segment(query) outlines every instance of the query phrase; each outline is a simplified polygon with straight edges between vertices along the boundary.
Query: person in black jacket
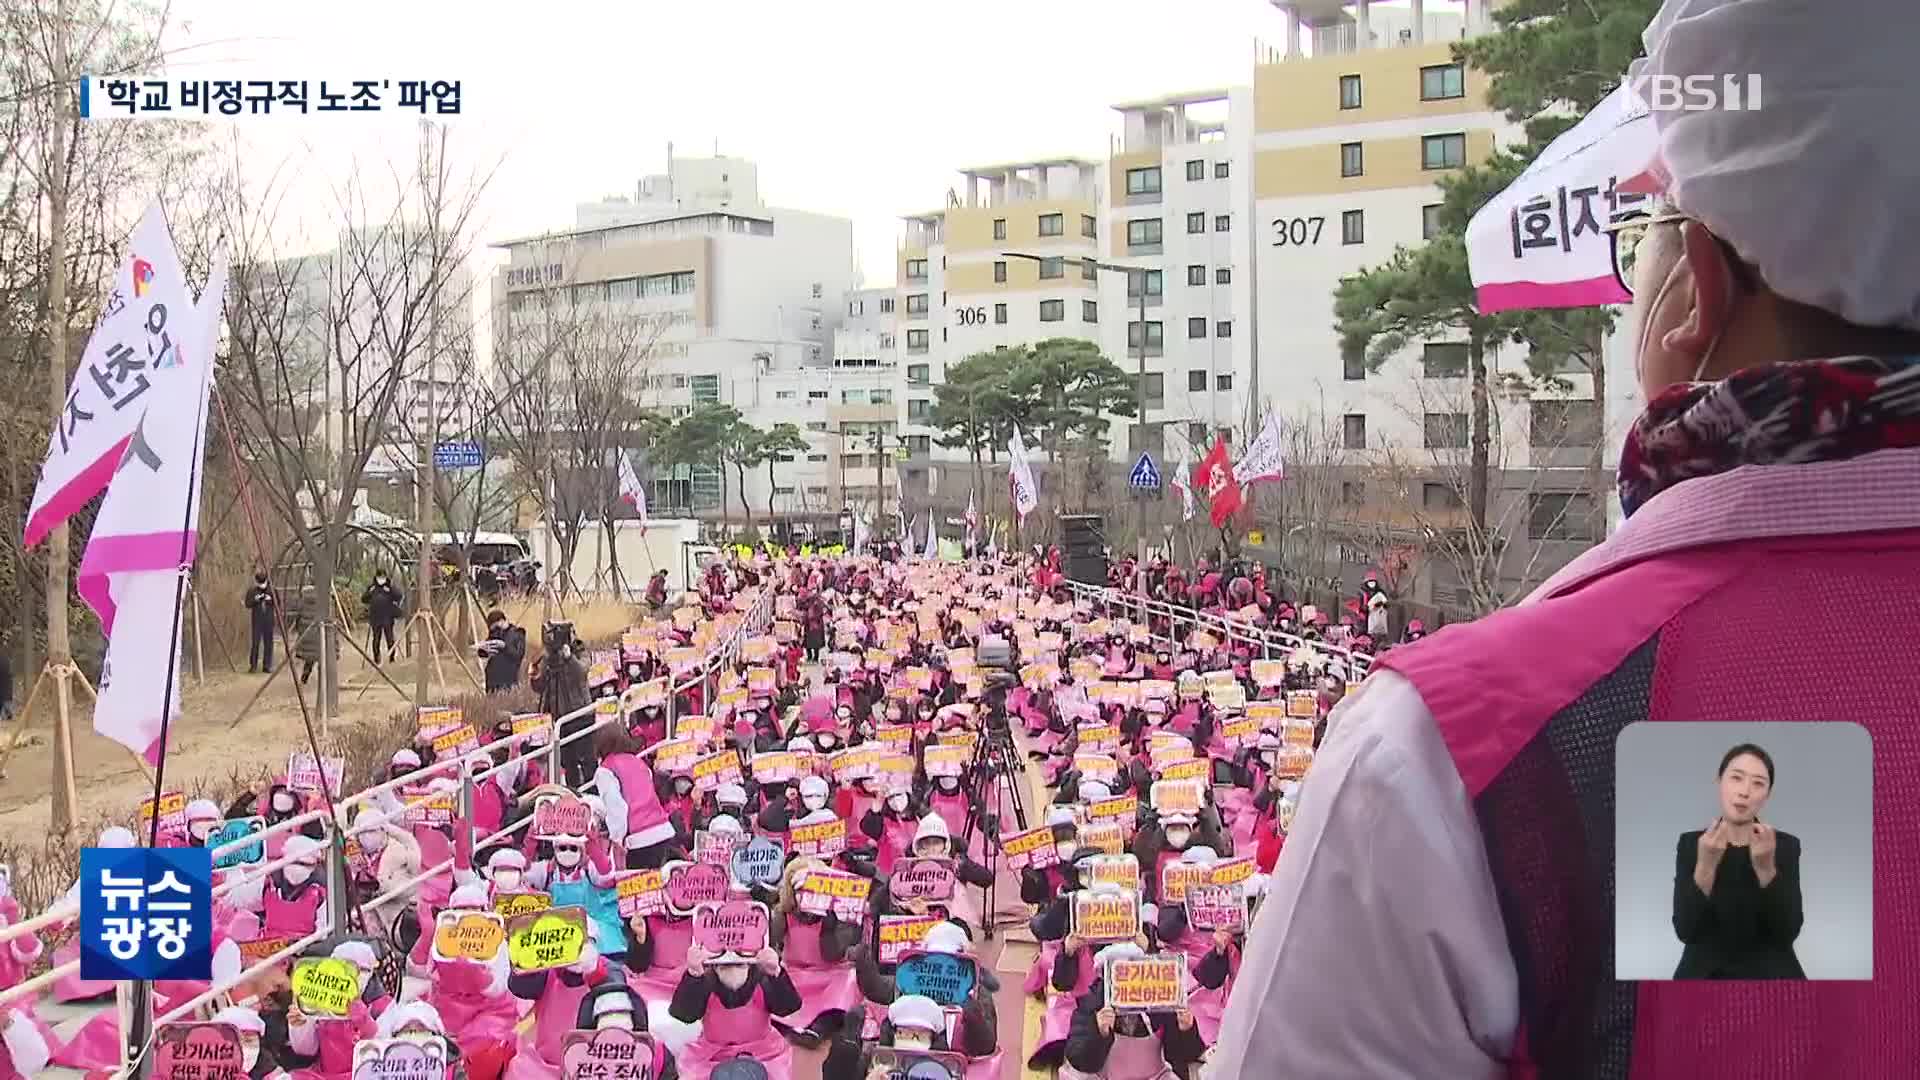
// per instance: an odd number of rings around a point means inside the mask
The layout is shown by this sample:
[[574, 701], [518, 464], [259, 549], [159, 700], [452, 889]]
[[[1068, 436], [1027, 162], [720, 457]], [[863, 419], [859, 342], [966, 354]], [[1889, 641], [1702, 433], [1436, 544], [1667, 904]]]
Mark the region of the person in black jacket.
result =
[[1799, 873], [1801, 846], [1797, 837], [1758, 820], [1771, 793], [1775, 774], [1771, 755], [1754, 744], [1739, 744], [1722, 756], [1718, 783], [1721, 814], [1707, 829], [1684, 833], [1678, 838], [1672, 922], [1676, 933], [1685, 946], [1674, 979], [1806, 979], [1793, 947], [1804, 921]]
[[381, 642], [385, 642], [387, 660], [396, 657], [394, 626], [404, 607], [404, 596], [390, 581], [385, 571], [376, 571], [373, 582], [364, 593], [362, 599], [366, 609], [369, 627], [371, 656], [375, 666], [379, 665], [382, 659]]
[[[1143, 1069], [1140, 1058], [1156, 1053], [1176, 1076], [1185, 1076], [1207, 1051], [1192, 1013], [1183, 1007], [1173, 1012], [1121, 1013], [1107, 1006], [1104, 979], [1096, 975], [1087, 993], [1078, 1000], [1066, 1042], [1065, 1067], [1059, 1073], [1066, 1080], [1081, 1080], [1104, 1076], [1117, 1055], [1129, 1060], [1119, 1070], [1130, 1076], [1151, 1074]], [[1108, 957], [1137, 957], [1145, 954], [1136, 944], [1124, 943], [1101, 949], [1089, 959], [1103, 971]]]
[[490, 693], [508, 690], [518, 685], [526, 649], [526, 635], [524, 629], [510, 622], [504, 612], [497, 608], [488, 612], [489, 636], [477, 646], [477, 651], [485, 660], [485, 690]]
[[272, 669], [276, 597], [270, 585], [266, 571], [258, 571], [245, 597], [245, 605], [250, 613], [249, 673], [271, 673]]

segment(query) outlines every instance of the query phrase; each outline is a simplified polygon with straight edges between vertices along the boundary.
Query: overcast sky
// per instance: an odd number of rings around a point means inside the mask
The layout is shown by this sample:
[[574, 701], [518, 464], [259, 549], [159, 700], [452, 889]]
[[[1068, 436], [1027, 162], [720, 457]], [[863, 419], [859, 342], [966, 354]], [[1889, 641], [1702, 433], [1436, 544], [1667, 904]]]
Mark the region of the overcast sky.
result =
[[[329, 79], [459, 79], [463, 114], [451, 131], [459, 175], [492, 172], [478, 220], [487, 241], [573, 225], [574, 203], [632, 191], [639, 176], [664, 171], [668, 142], [687, 157], [719, 151], [756, 161], [763, 198], [770, 204], [850, 216], [868, 285], [891, 284], [898, 215], [940, 207], [958, 167], [1065, 154], [1103, 157], [1117, 125], [1116, 102], [1247, 82], [1257, 39], [1278, 42], [1285, 18], [1265, 0], [980, 0], [950, 6], [904, 0], [624, 0], [466, 0], [332, 0], [324, 4], [235, 0], [175, 0], [168, 46], [176, 76]], [[305, 219], [304, 238], [285, 237], [288, 247], [324, 248], [331, 192], [351, 174], [365, 179], [412, 167], [417, 124], [385, 113], [246, 121], [229, 132], [255, 181], [273, 180], [282, 197], [282, 220]], [[1430, 11], [1459, 6], [1429, 0]]]

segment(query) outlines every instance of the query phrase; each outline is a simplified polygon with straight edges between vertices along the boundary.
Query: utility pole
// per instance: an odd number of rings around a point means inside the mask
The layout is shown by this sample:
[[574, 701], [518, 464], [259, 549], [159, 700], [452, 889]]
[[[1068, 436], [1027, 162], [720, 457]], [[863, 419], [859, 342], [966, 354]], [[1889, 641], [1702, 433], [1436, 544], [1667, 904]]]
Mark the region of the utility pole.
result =
[[[52, 85], [55, 99], [50, 145], [45, 169], [49, 203], [48, 365], [51, 424], [60, 425], [64, 415], [67, 354], [68, 237], [69, 177], [66, 165], [71, 86], [68, 70], [66, 0], [56, 0], [54, 12]], [[51, 821], [54, 834], [65, 834], [76, 823], [77, 807], [73, 770], [71, 721], [71, 647], [67, 604], [70, 557], [69, 525], [63, 521], [50, 532], [46, 565], [47, 671], [54, 676], [57, 696], [56, 730], [54, 738]]]
[[[1148, 341], [1147, 304], [1148, 272], [1144, 268], [1138, 272], [1139, 291], [1138, 306], [1140, 330], [1137, 354], [1136, 389], [1136, 406], [1142, 452], [1148, 449], [1147, 397], [1145, 380]], [[1146, 496], [1134, 491], [1136, 536], [1136, 558], [1135, 577], [1136, 593], [1145, 595], [1146, 535]]]

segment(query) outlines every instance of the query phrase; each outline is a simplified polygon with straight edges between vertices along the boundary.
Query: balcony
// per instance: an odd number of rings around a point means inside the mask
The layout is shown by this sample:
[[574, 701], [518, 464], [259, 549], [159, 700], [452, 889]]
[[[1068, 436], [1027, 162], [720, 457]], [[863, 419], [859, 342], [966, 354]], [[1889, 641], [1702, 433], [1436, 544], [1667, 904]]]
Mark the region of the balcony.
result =
[[1421, 14], [1417, 20], [1412, 9], [1369, 6], [1363, 34], [1358, 5], [1348, 0], [1270, 0], [1289, 17], [1289, 33], [1300, 35], [1291, 49], [1284, 36], [1279, 42], [1257, 42], [1257, 62], [1274, 63], [1349, 54], [1372, 49], [1409, 47], [1461, 40], [1486, 29], [1485, 6], [1489, 0], [1469, 1], [1466, 15], [1451, 13]]

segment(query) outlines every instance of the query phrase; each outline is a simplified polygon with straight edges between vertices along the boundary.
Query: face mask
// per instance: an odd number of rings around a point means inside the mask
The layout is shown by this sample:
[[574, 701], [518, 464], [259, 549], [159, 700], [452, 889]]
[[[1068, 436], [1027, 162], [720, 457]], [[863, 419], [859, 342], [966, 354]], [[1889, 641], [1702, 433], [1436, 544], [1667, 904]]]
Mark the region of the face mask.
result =
[[356, 838], [362, 851], [369, 854], [375, 854], [381, 852], [386, 845], [387, 838], [383, 832], [369, 832], [358, 834]]
[[1056, 853], [1058, 861], [1063, 864], [1070, 864], [1078, 849], [1077, 842], [1068, 841], [1056, 844]]
[[554, 860], [559, 866], [571, 868], [580, 862], [583, 853], [578, 849], [572, 848], [559, 848], [554, 851]]
[[387, 578], [381, 577], [376, 579], [376, 584], [384, 587], [387, 583]]
[[632, 1014], [616, 1012], [602, 1015], [596, 1018], [595, 1024], [596, 1030], [609, 1030], [607, 1029], [630, 1031], [634, 1029]]
[[1190, 829], [1183, 827], [1177, 827], [1166, 830], [1166, 840], [1169, 846], [1176, 848], [1184, 848], [1190, 838]]
[[942, 790], [950, 793], [956, 791], [958, 787], [958, 779], [953, 777], [941, 777], [938, 782], [939, 785]]
[[521, 880], [521, 872], [516, 870], [502, 869], [492, 873], [492, 881], [497, 888], [510, 891], [518, 888]]
[[311, 876], [312, 868], [301, 864], [294, 864], [284, 868], [283, 872], [285, 879], [290, 885], [299, 886], [305, 884]]
[[807, 796], [803, 800], [805, 806], [810, 810], [817, 811], [823, 809], [826, 803], [825, 797], [819, 796]]
[[915, 1051], [930, 1050], [932, 1043], [932, 1034], [917, 1028], [895, 1029], [893, 1044], [896, 1049]]
[[682, 796], [688, 795], [692, 789], [692, 783], [690, 779], [676, 779], [674, 786], [676, 793]]
[[821, 734], [815, 736], [815, 741], [819, 749], [823, 751], [830, 751], [837, 745], [837, 738], [829, 734]]
[[204, 845], [213, 832], [213, 822], [194, 822], [190, 828], [190, 833], [194, 841], [199, 844]]
[[747, 967], [743, 965], [716, 966], [715, 970], [720, 983], [729, 990], [736, 990], [742, 987], [747, 980], [749, 972]]
[[251, 1072], [257, 1063], [260, 1050], [258, 1040], [244, 1040], [242, 1044], [243, 1071]]
[[886, 800], [890, 809], [897, 813], [903, 813], [906, 809], [908, 800], [906, 795], [890, 795]]
[[283, 793], [277, 793], [272, 796], [271, 805], [274, 811], [280, 813], [290, 813], [294, 808], [294, 800], [291, 795]]

